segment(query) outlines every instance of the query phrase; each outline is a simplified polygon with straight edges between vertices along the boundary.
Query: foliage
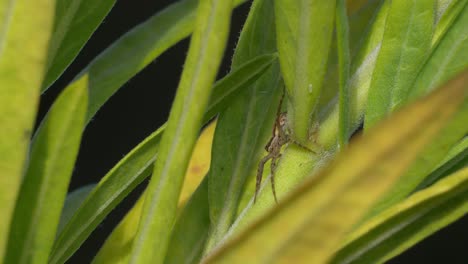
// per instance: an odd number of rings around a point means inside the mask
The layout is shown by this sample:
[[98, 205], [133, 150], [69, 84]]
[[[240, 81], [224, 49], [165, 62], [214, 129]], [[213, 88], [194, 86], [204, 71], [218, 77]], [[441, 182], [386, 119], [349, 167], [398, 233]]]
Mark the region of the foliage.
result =
[[[31, 138], [39, 97], [68, 66], [116, 1], [72, 0], [1, 0], [0, 5], [0, 147], [0, 260], [4, 263], [65, 263], [111, 211], [144, 179], [151, 176], [149, 187], [109, 237], [95, 258], [93, 263], [243, 263], [255, 258], [257, 263], [381, 263], [391, 258], [468, 213], [467, 134], [468, 130], [468, 0], [308, 0], [292, 1], [254, 0], [235, 49], [230, 72], [219, 81], [214, 82], [225, 50], [232, 10], [245, 0], [179, 0], [125, 34], [97, 57], [63, 90]], [[165, 51], [190, 34], [191, 43], [168, 122], [135, 147], [96, 184], [66, 195], [84, 129], [102, 105], [127, 81]], [[275, 130], [282, 128], [288, 137], [277, 164], [267, 163], [262, 175], [257, 175], [258, 165]], [[200, 129], [214, 117], [218, 119], [199, 135]], [[286, 124], [278, 121], [284, 111]], [[272, 191], [279, 197], [277, 204]]]

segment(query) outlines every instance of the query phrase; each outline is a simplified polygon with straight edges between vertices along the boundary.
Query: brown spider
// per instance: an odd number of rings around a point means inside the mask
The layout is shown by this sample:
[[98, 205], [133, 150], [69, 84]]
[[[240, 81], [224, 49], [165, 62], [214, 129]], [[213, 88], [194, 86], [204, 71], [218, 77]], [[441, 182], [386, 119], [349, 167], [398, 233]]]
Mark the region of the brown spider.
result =
[[273, 127], [272, 136], [269, 141], [265, 147], [265, 150], [269, 153], [264, 157], [262, 158], [258, 165], [256, 180], [256, 187], [254, 197], [254, 203], [256, 202], [257, 196], [261, 185], [264, 167], [267, 161], [271, 159], [271, 163], [270, 167], [271, 173], [271, 185], [274, 198], [276, 203], [278, 203], [275, 188], [274, 176], [278, 162], [282, 155], [281, 152], [282, 146], [286, 144], [291, 142], [311, 152], [316, 154], [316, 151], [311, 149], [292, 139], [290, 135], [287, 123], [287, 117], [286, 112], [281, 112], [282, 103], [284, 96], [284, 91], [279, 103], [276, 119]]
[[267, 161], [271, 159], [271, 182], [273, 194], [275, 200], [277, 203], [277, 198], [275, 188], [274, 178], [274, 174], [278, 161], [282, 154], [280, 153], [282, 146], [290, 142], [290, 138], [288, 133], [286, 133], [286, 128], [287, 122], [286, 117], [286, 113], [280, 113], [281, 101], [278, 112], [273, 129], [273, 134], [269, 141], [265, 147], [265, 150], [269, 153], [264, 157], [263, 157], [259, 163], [258, 168], [256, 180], [256, 188], [254, 198], [254, 202], [255, 204], [260, 187], [262, 179], [264, 167]]

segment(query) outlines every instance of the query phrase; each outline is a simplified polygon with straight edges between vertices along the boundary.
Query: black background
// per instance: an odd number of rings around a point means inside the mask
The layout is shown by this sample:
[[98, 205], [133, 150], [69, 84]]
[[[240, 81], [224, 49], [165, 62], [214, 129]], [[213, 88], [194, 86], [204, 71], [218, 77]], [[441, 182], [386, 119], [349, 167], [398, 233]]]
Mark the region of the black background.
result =
[[[86, 129], [71, 184], [70, 190], [92, 183], [97, 183], [106, 172], [137, 144], [166, 121], [178, 82], [189, 43], [186, 39], [170, 49], [124, 85], [101, 109]], [[172, 2], [168, 0], [117, 0], [117, 3], [72, 64], [58, 81], [41, 98], [39, 121], [43, 116], [62, 88], [97, 55], [123, 34]], [[468, 216], [460, 220], [394, 259], [389, 263], [468, 263]], [[115, 210], [110, 214], [68, 263], [89, 263], [113, 228], [131, 207], [146, 183], [139, 187]], [[250, 3], [247, 3], [234, 11], [229, 43], [219, 76], [223, 76], [228, 72], [230, 61], [239, 33], [247, 15]]]

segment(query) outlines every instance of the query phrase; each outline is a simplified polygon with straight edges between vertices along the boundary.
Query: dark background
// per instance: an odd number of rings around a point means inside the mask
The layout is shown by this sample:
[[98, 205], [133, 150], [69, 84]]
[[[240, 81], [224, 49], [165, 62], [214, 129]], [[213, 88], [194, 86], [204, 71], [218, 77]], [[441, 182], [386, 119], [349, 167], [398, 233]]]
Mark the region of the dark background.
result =
[[[178, 82], [189, 43], [186, 39], [170, 49], [124, 85], [101, 109], [86, 129], [71, 184], [70, 190], [92, 183], [96, 183], [127, 153], [142, 140], [166, 121]], [[117, 0], [117, 3], [72, 64], [63, 75], [48, 91], [41, 99], [39, 121], [43, 116], [62, 88], [97, 55], [123, 34], [172, 2], [168, 0], [151, 1], [147, 0]], [[460, 220], [394, 259], [389, 263], [468, 263], [468, 216]], [[68, 263], [89, 263], [111, 231], [131, 207], [147, 183], [140, 186], [118, 207], [110, 214]], [[239, 33], [247, 15], [250, 4], [248, 3], [234, 10], [229, 43], [219, 76], [223, 76], [228, 72], [230, 61]]]

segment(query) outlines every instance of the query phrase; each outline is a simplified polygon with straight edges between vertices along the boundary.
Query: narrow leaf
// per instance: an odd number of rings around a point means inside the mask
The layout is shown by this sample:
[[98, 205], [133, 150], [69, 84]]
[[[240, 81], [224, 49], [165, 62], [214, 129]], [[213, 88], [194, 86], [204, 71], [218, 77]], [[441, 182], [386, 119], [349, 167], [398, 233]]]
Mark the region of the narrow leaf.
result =
[[316, 107], [321, 90], [327, 64], [334, 26], [335, 0], [324, 1], [316, 0], [303, 0], [297, 1], [279, 0], [275, 2], [276, 27], [277, 31], [277, 43], [282, 75], [291, 101], [288, 108], [288, 112], [292, 133], [296, 140], [305, 145], [309, 144], [310, 129], [316, 120]]
[[64, 227], [70, 220], [77, 210], [85, 200], [86, 198], [96, 186], [96, 184], [88, 184], [73, 191], [67, 195], [61, 214], [59, 224], [57, 229], [57, 233], [60, 234]]
[[63, 205], [79, 148], [83, 129], [84, 129], [87, 103], [87, 89], [80, 89], [85, 86], [77, 85], [69, 87], [61, 93], [53, 105], [48, 116], [40, 125], [33, 142], [30, 157], [30, 163], [22, 183], [13, 218], [14, 225], [12, 225], [9, 238], [8, 249], [5, 260], [6, 263], [46, 263], [55, 238]]
[[57, 0], [53, 33], [51, 37], [47, 60], [47, 73], [42, 84], [42, 93], [46, 90], [63, 72], [77, 55], [82, 48], [110, 10], [116, 1], [112, 0], [95, 1], [93, 0]]
[[390, 208], [352, 233], [344, 247], [340, 250], [334, 258], [332, 263], [382, 263], [399, 254], [434, 233], [465, 215], [468, 211], [468, 168], [464, 168], [431, 187], [425, 190], [416, 193], [404, 201]]
[[[307, 180], [284, 201], [245, 231], [230, 239], [204, 261], [204, 263], [242, 263], [255, 257], [257, 263], [290, 262], [307, 259], [310, 263], [323, 263], [328, 261], [346, 234], [369, 207], [376, 198], [392, 185], [416, 157], [424, 145], [432, 139], [451, 116], [468, 94], [466, 87], [468, 73], [465, 73], [424, 99], [403, 109], [356, 141], [334, 162], [316, 177]], [[426, 126], [424, 130], [418, 129], [422, 125]]]
[[406, 102], [410, 90], [419, 70], [430, 52], [433, 27], [434, 13], [434, 0], [395, 0], [391, 1], [381, 49], [377, 59], [376, 66], [373, 74], [366, 107], [365, 128], [366, 130], [381, 120], [393, 110]]
[[[193, 30], [193, 28], [198, 0], [182, 0], [172, 4], [162, 11], [156, 14], [124, 35], [105, 50], [98, 56], [74, 79], [70, 85], [74, 85], [75, 82], [86, 83], [89, 91], [89, 98], [87, 119], [87, 124], [102, 106], [121, 86], [168, 49], [184, 38], [188, 37]], [[236, 7], [247, 0], [235, 0]], [[86, 78], [88, 82], [80, 82], [80, 78]]]
[[[253, 167], [257, 165], [258, 156], [266, 143], [267, 137], [271, 136], [271, 130], [278, 105], [279, 97], [281, 93], [279, 66], [275, 63], [265, 75], [254, 83], [230, 104], [228, 108], [220, 114], [214, 140], [214, 144], [212, 152], [213, 160], [210, 170], [208, 184], [208, 191], [210, 207], [210, 218], [213, 225], [211, 229], [207, 244], [207, 251], [215, 246], [228, 230], [234, 219], [246, 179]], [[275, 40], [274, 17], [272, 1], [256, 0], [253, 4], [239, 40], [233, 59], [232, 68], [235, 69], [258, 54], [276, 52]], [[265, 131], [269, 134], [265, 136]]]
[[[369, 90], [371, 80], [375, 66], [376, 60], [381, 48], [384, 28], [385, 28], [386, 20], [390, 3], [389, 1], [383, 1], [378, 11], [375, 16], [370, 22], [370, 27], [360, 46], [356, 55], [352, 61], [348, 86], [350, 98], [350, 111], [349, 115], [350, 121], [350, 133], [354, 132], [362, 123], [364, 115], [366, 102]], [[340, 109], [338, 104], [335, 104], [329, 111], [324, 113], [318, 131], [318, 135], [317, 142], [325, 149], [332, 149], [336, 148], [339, 129], [339, 119]]]
[[[164, 125], [149, 136], [131, 151], [106, 174], [94, 190], [78, 210], [59, 236], [54, 246], [50, 261], [52, 263], [63, 263], [75, 252], [97, 226], [120, 201], [121, 201], [141, 182], [150, 175], [158, 150], [159, 142], [166, 125]], [[212, 118], [219, 112], [244, 89], [248, 87], [260, 77], [271, 65], [277, 58], [271, 55], [264, 55], [253, 59], [235, 71], [231, 73], [214, 85], [210, 103], [204, 118], [204, 124]]]
[[30, 137], [33, 127], [37, 109], [41, 83], [44, 76], [46, 66], [45, 63], [48, 43], [53, 27], [55, 0], [38, 0], [34, 1], [22, 0], [0, 0], [0, 7], [0, 127], [0, 213], [1, 217], [0, 224], [0, 261], [4, 257], [12, 215], [25, 168]]
[[215, 79], [224, 51], [228, 35], [230, 16], [232, 9], [232, 1], [216, 0], [214, 1], [200, 1], [198, 6], [196, 23], [184, 69], [167, 124], [167, 129], [162, 137], [159, 149], [159, 159], [155, 161], [153, 176], [149, 184], [137, 234], [134, 243], [129, 263], [163, 263], [171, 235], [171, 228], [176, 217], [177, 201], [180, 194], [185, 172], [200, 128], [201, 128], [203, 115], [208, 102], [211, 91], [211, 86]]

